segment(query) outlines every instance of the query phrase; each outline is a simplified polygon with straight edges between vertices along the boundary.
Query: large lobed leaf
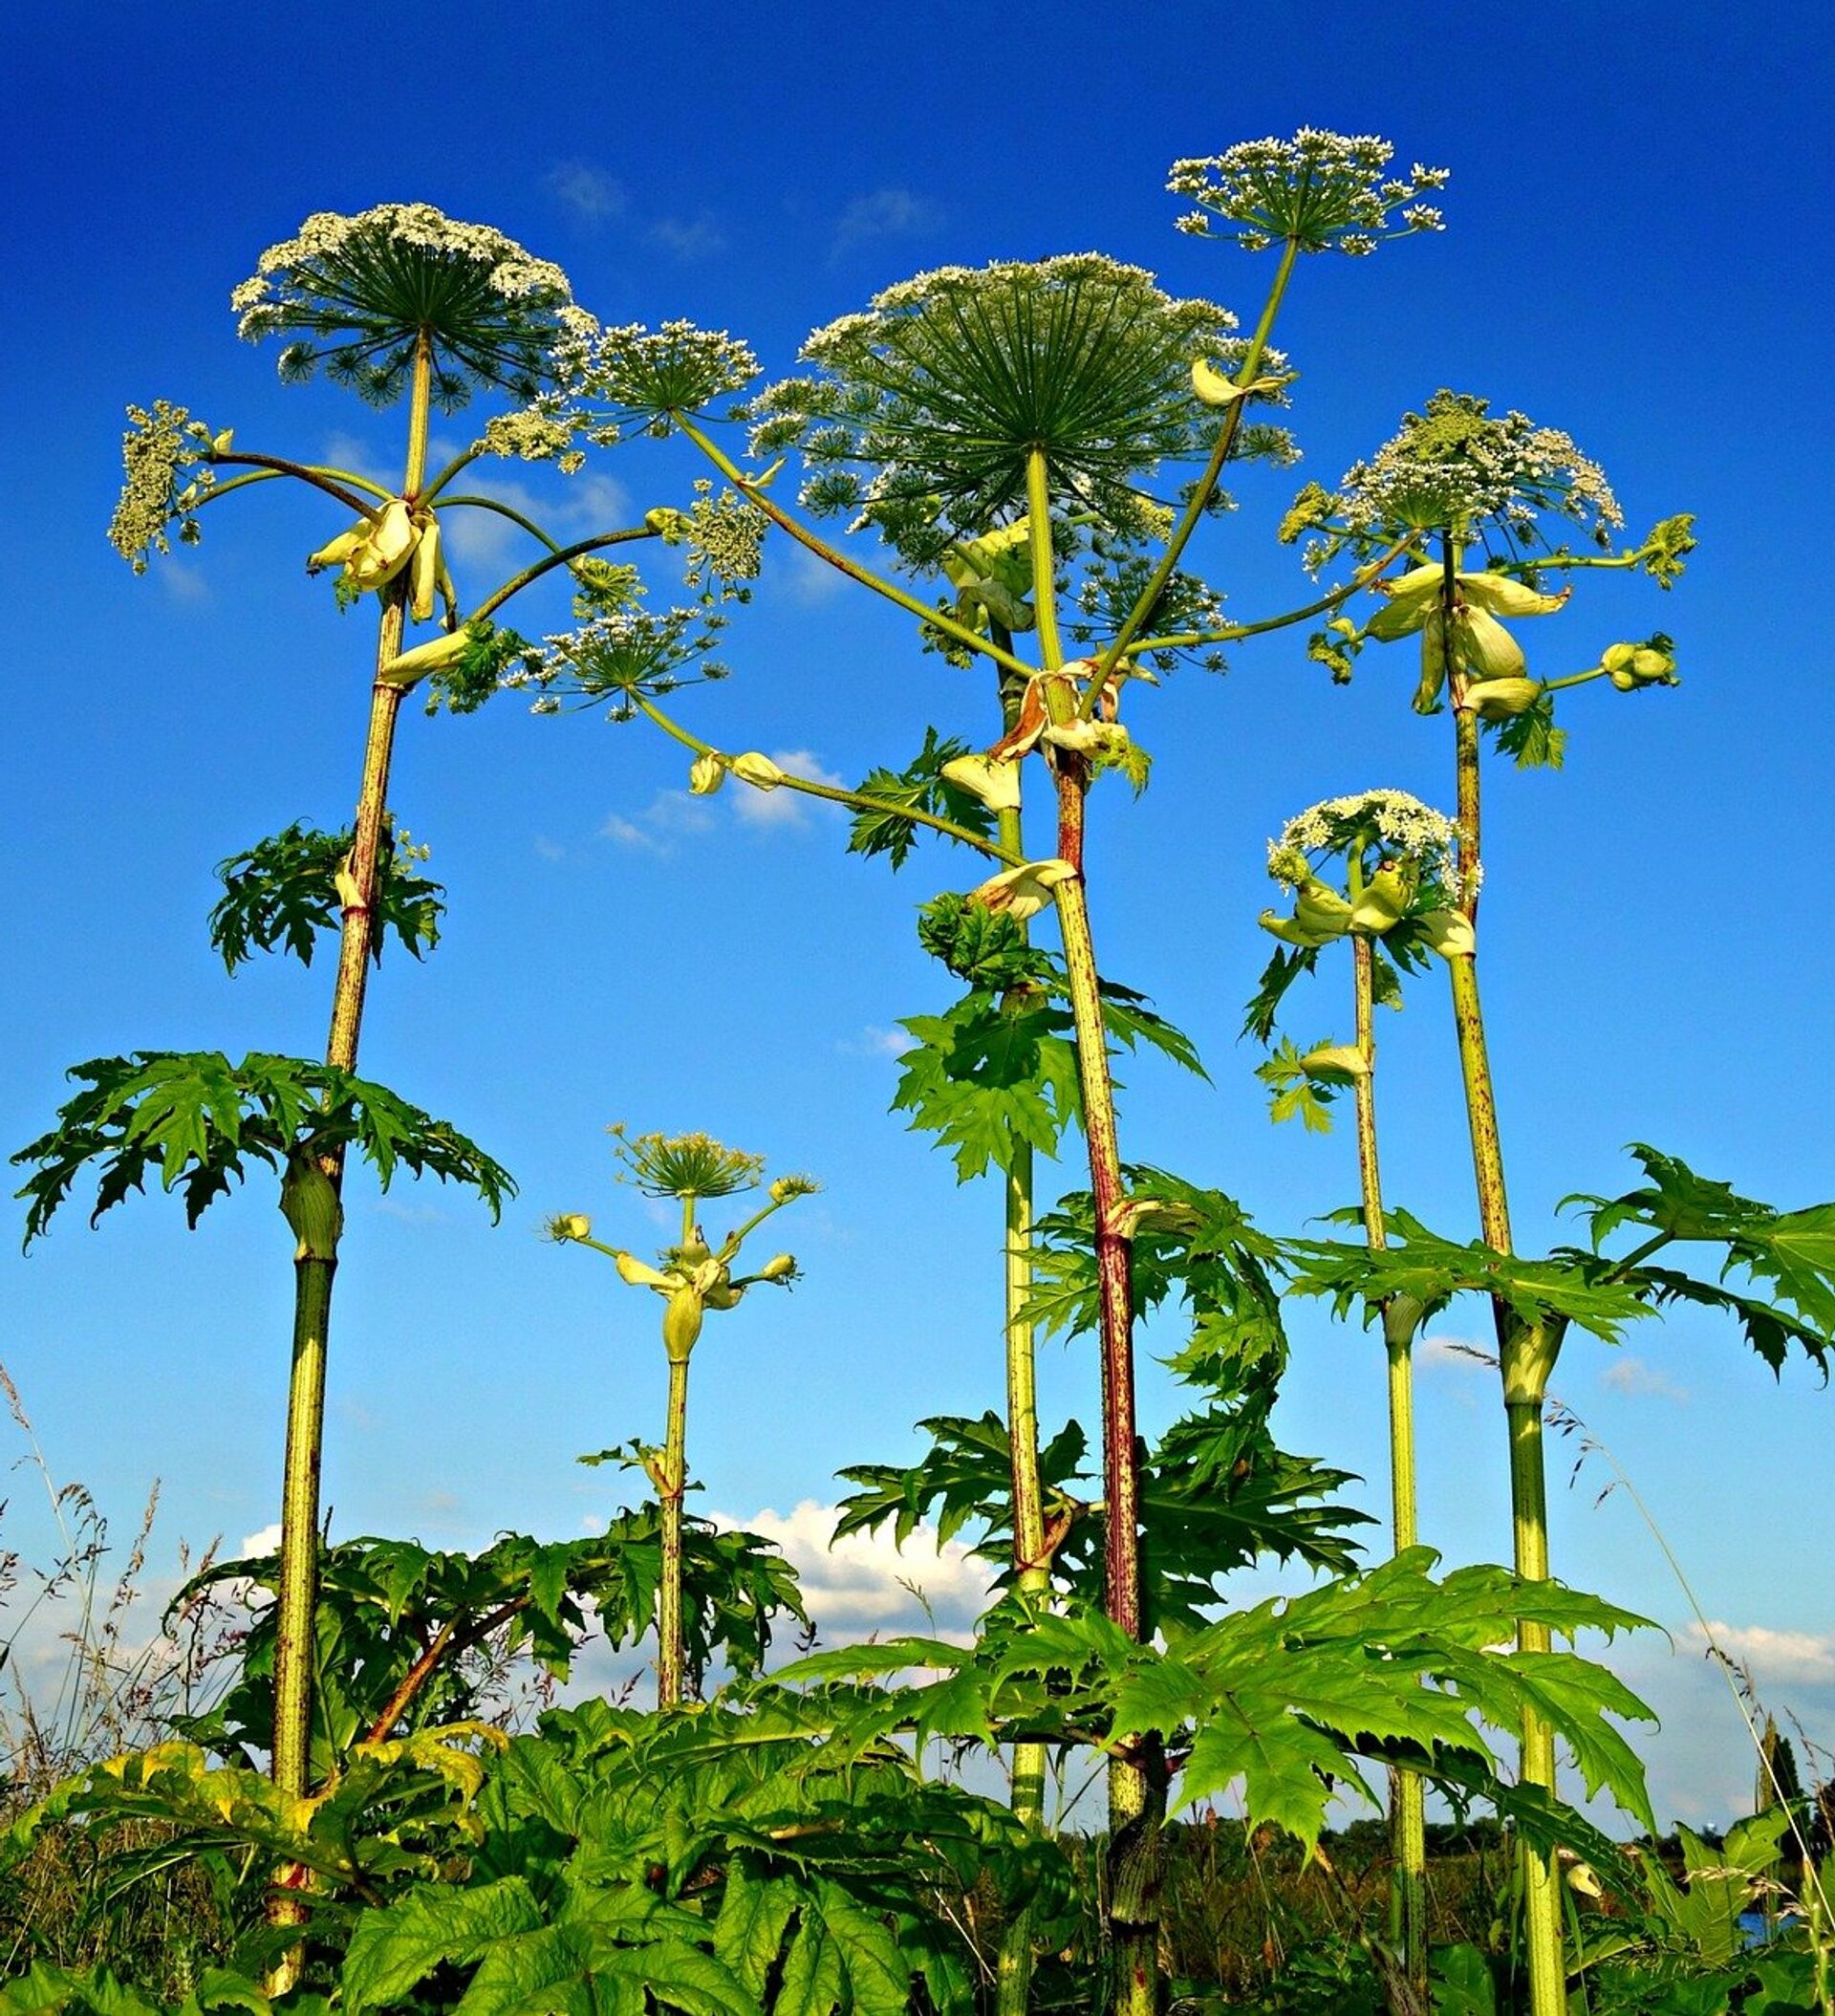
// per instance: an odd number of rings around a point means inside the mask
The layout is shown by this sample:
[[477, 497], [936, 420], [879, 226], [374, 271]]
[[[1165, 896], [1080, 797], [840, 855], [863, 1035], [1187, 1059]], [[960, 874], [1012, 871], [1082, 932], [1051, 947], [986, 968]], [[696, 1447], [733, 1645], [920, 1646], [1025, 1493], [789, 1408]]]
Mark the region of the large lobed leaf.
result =
[[43, 1234], [78, 1176], [93, 1166], [98, 1176], [91, 1225], [156, 1172], [164, 1190], [183, 1189], [188, 1225], [244, 1176], [248, 1159], [278, 1169], [294, 1158], [341, 1157], [354, 1146], [372, 1166], [385, 1191], [399, 1167], [475, 1189], [496, 1218], [516, 1187], [507, 1172], [465, 1137], [381, 1085], [313, 1060], [251, 1052], [234, 1067], [222, 1052], [143, 1051], [77, 1065], [67, 1074], [87, 1088], [59, 1109], [58, 1125], [11, 1157], [15, 1164], [37, 1167], [16, 1195], [28, 1201], [25, 1245]]

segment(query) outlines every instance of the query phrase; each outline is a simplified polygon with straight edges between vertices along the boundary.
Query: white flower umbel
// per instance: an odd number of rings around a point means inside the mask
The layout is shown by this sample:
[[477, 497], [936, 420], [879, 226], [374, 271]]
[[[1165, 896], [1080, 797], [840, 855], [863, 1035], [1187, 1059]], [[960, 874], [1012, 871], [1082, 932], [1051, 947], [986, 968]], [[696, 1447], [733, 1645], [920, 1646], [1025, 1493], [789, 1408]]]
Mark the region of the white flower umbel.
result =
[[1354, 537], [1384, 539], [1410, 531], [1449, 532], [1457, 537], [1471, 537], [1489, 523], [1522, 541], [1535, 536], [1539, 515], [1552, 512], [1578, 522], [1602, 545], [1624, 521], [1621, 509], [1601, 466], [1581, 453], [1566, 432], [1539, 425], [1519, 411], [1493, 418], [1486, 401], [1442, 389], [1430, 399], [1423, 413], [1407, 413], [1397, 433], [1371, 457], [1349, 469], [1330, 503], [1343, 529]]
[[578, 340], [597, 325], [573, 304], [566, 273], [489, 227], [460, 222], [424, 204], [385, 204], [351, 216], [322, 211], [308, 218], [296, 236], [263, 252], [254, 274], [230, 294], [242, 337], [291, 336], [279, 360], [284, 378], [308, 378], [319, 364], [374, 404], [390, 404], [406, 386], [419, 338], [430, 340], [435, 360], [433, 398], [446, 411], [460, 406], [477, 384], [494, 385], [531, 400], [552, 377], [552, 348], [563, 336]]
[[1440, 211], [1417, 198], [1445, 186], [1450, 171], [1415, 163], [1406, 176], [1385, 174], [1394, 150], [1390, 142], [1373, 136], [1348, 136], [1304, 127], [1289, 141], [1272, 138], [1238, 143], [1220, 156], [1177, 161], [1171, 169], [1167, 187], [1198, 206], [1177, 221], [1177, 228], [1194, 235], [1228, 238], [1252, 252], [1288, 242], [1306, 252], [1333, 250], [1351, 256], [1368, 255], [1381, 240], [1443, 228]]

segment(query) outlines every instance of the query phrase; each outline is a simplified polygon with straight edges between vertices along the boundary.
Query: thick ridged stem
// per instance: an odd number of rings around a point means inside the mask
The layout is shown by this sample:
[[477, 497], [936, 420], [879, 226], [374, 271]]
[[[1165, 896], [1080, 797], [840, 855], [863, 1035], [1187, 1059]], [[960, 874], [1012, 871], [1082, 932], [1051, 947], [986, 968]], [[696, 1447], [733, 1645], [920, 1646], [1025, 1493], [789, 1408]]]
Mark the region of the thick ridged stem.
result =
[[[1499, 1298], [1492, 1298], [1509, 1426], [1513, 1540], [1516, 1572], [1526, 1581], [1547, 1580], [1546, 1499], [1542, 1417], [1547, 1379], [1560, 1333], [1524, 1326]], [[1500, 1253], [1513, 1251], [1505, 1177], [1498, 1126], [1495, 1092], [1481, 1013], [1475, 954], [1450, 960], [1452, 990], [1482, 1239]], [[1567, 2002], [1559, 1878], [1552, 1854], [1538, 1853], [1520, 1842], [1530, 2016], [1564, 2016]], [[1456, 808], [1461, 907], [1475, 921], [1482, 864], [1479, 719], [1463, 701], [1463, 679], [1454, 674], [1452, 694], [1456, 730]], [[1538, 1711], [1524, 1710], [1519, 1778], [1554, 1795], [1556, 1775], [1552, 1730]], [[1519, 1646], [1525, 1651], [1547, 1650], [1547, 1627], [1520, 1620]], [[1451, 603], [1457, 551], [1449, 543], [1445, 552], [1448, 637], [1452, 635]]]
[[284, 1463], [275, 1663], [274, 1782], [283, 1790], [299, 1796], [308, 1789], [318, 1508], [327, 1333], [335, 1259], [301, 1255], [296, 1261], [296, 1291]]
[[[1004, 1178], [1004, 1350], [1015, 1577], [1023, 1594], [1043, 1604], [1049, 1589], [1039, 1459], [1034, 1324], [1025, 1312], [1032, 1291], [1033, 1152], [1029, 1143], [1015, 1141]], [[1029, 1908], [1017, 1913], [1004, 1930], [997, 1960], [996, 2016], [1026, 2016], [1033, 1970], [1032, 1914]], [[1043, 1743], [1016, 1743], [1011, 1759], [1010, 1804], [1015, 1816], [1031, 1832], [1043, 1832], [1047, 1753]], [[1000, 813], [999, 829], [1002, 847], [1023, 857], [1022, 816], [1017, 807]], [[1006, 722], [1009, 728], [1017, 712], [1017, 693]]]
[[[1427, 2004], [1427, 1909], [1423, 1783], [1416, 1772], [1393, 1769], [1388, 1772], [1392, 1862], [1391, 1944], [1401, 1956], [1408, 1998], [1391, 1988], [1389, 1998], [1395, 2016]], [[1368, 1245], [1376, 1251], [1386, 1247], [1374, 1095], [1374, 946], [1370, 937], [1353, 933], [1356, 1044], [1365, 1066], [1354, 1086], [1361, 1200]], [[1386, 1331], [1393, 1547], [1398, 1553], [1417, 1543], [1414, 1408], [1412, 1387], [1412, 1334], [1389, 1336]]]
[[[1091, 1189], [1098, 1285], [1105, 1509], [1105, 1608], [1111, 1619], [1135, 1640], [1142, 1637], [1131, 1259], [1112, 1084], [1085, 885], [1085, 801], [1089, 772], [1079, 757], [1064, 750], [1055, 754], [1059, 856], [1076, 872], [1054, 890], [1075, 1039]], [[1155, 2016], [1159, 2001], [1160, 1831], [1166, 1805], [1167, 1778], [1163, 1747], [1148, 1737], [1110, 1761], [1106, 1924], [1113, 1972], [1111, 2005], [1116, 2016]], [[1033, 591], [1045, 671], [1055, 671], [1062, 661], [1055, 610], [1047, 470], [1042, 450], [1028, 456], [1027, 482]], [[1080, 711], [1069, 681], [1047, 679], [1044, 695], [1052, 722], [1065, 726]]]
[[681, 1704], [684, 1689], [684, 1658], [682, 1617], [682, 1544], [685, 1480], [685, 1436], [689, 1361], [686, 1355], [669, 1359], [666, 1440], [657, 1481], [659, 1504], [660, 1564], [658, 1602], [658, 1708], [668, 1709]]
[[[283, 1480], [282, 1532], [274, 1670], [273, 1781], [281, 1790], [302, 1797], [309, 1786], [317, 1582], [320, 1464], [327, 1349], [336, 1239], [322, 1253], [301, 1258], [296, 1268], [295, 1311]], [[394, 727], [403, 695], [378, 679], [374, 690], [352, 850], [345, 865], [346, 888], [326, 1062], [349, 1073], [356, 1065], [373, 929], [372, 925]], [[416, 347], [403, 494], [412, 495], [424, 478], [433, 365], [431, 340], [423, 333]], [[386, 596], [378, 626], [378, 671], [399, 654], [408, 593], [406, 570]], [[269, 1916], [277, 1924], [300, 1924], [305, 1914], [297, 1896], [304, 1875], [294, 1865], [281, 1871]], [[296, 1947], [278, 1962], [268, 1982], [270, 1994], [284, 1993], [296, 1983], [301, 1955]], [[343, 1155], [333, 1154], [321, 1165], [335, 1191], [341, 1189]]]
[[[1072, 759], [1060, 776], [1060, 856], [1079, 868], [1077, 875], [1056, 886], [1056, 899], [1074, 1025], [1091, 1182], [1098, 1285], [1105, 1501], [1105, 1608], [1111, 1619], [1136, 1640], [1143, 1637], [1131, 1267], [1112, 1088], [1082, 872], [1084, 783]], [[1154, 2016], [1159, 1998], [1160, 1828], [1166, 1805], [1166, 1761], [1155, 1738], [1112, 1759], [1109, 1773], [1108, 1928], [1115, 1975], [1111, 2005], [1119, 2016]]]

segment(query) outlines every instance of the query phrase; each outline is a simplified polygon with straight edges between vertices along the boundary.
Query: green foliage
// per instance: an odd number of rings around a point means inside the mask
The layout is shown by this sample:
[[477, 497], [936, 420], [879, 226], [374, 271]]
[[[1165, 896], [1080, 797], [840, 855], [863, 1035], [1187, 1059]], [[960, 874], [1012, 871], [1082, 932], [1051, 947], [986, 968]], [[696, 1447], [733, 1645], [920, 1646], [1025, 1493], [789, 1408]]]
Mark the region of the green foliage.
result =
[[1339, 1094], [1357, 1082], [1351, 1073], [1338, 1065], [1319, 1060], [1312, 1051], [1303, 1052], [1291, 1038], [1284, 1038], [1271, 1056], [1256, 1069], [1256, 1075], [1270, 1088], [1270, 1117], [1278, 1125], [1298, 1116], [1307, 1132], [1329, 1133], [1332, 1123], [1330, 1108]]
[[[1243, 1368], [1260, 1366], [1262, 1377], [1273, 1379], [1286, 1361], [1278, 1276], [1286, 1267], [1287, 1246], [1261, 1232], [1239, 1204], [1225, 1194], [1143, 1164], [1124, 1169], [1132, 1241], [1132, 1284], [1135, 1314], [1144, 1317], [1177, 1293], [1192, 1322], [1189, 1341], [1173, 1364], [1185, 1377], [1232, 1390]], [[1094, 1335], [1099, 1331], [1099, 1293], [1090, 1197], [1080, 1192], [1067, 1198], [1037, 1224], [1036, 1289], [1027, 1312], [1049, 1332]]]
[[[1611, 1273], [1657, 1304], [1681, 1301], [1722, 1311], [1738, 1320], [1750, 1344], [1777, 1373], [1789, 1346], [1794, 1343], [1825, 1371], [1835, 1336], [1835, 1203], [1786, 1213], [1738, 1194], [1722, 1181], [1699, 1177], [1682, 1161], [1641, 1143], [1630, 1149], [1650, 1181], [1612, 1200], [1581, 1194], [1565, 1202], [1584, 1207], [1593, 1256], [1570, 1256], [1576, 1263], [1592, 1264], [1613, 1233], [1629, 1229], [1649, 1235], [1633, 1255], [1610, 1268]], [[1717, 1278], [1711, 1281], [1646, 1263], [1643, 1256], [1672, 1242], [1717, 1245], [1726, 1254]], [[1728, 1274], [1741, 1275], [1773, 1297], [1767, 1300], [1725, 1286]]]
[[[209, 915], [209, 939], [231, 973], [256, 952], [282, 948], [310, 966], [319, 932], [336, 930], [343, 903], [336, 884], [351, 847], [351, 832], [329, 834], [295, 823], [218, 864], [216, 873], [226, 892]], [[424, 849], [410, 847], [404, 835], [388, 838], [378, 852], [378, 872], [372, 924], [371, 954], [379, 965], [385, 934], [391, 931], [417, 960], [437, 943], [444, 907], [443, 886], [416, 873], [416, 864], [425, 858]]]
[[[917, 1738], [1121, 1743], [1155, 1735], [1182, 1764], [1176, 1794], [1180, 1807], [1227, 1795], [1240, 1801], [1246, 1826], [1276, 1825], [1308, 1846], [1317, 1842], [1331, 1800], [1341, 1793], [1378, 1803], [1352, 1767], [1358, 1757], [1407, 1763], [1432, 1778], [1497, 1799], [1531, 1840], [1576, 1846], [1598, 1867], [1616, 1868], [1617, 1853], [1592, 1827], [1544, 1799], [1520, 1795], [1501, 1777], [1484, 1730], [1515, 1733], [1525, 1708], [1542, 1713], [1568, 1745], [1590, 1795], [1608, 1789], [1626, 1810], [1650, 1825], [1641, 1767], [1608, 1716], [1649, 1719], [1646, 1708], [1608, 1672], [1570, 1652], [1498, 1651], [1525, 1616], [1568, 1638], [1584, 1629], [1611, 1633], [1642, 1622], [1608, 1603], [1551, 1584], [1524, 1585], [1500, 1568], [1463, 1568], [1435, 1582], [1432, 1551], [1415, 1548], [1372, 1571], [1292, 1598], [1276, 1598], [1171, 1637], [1165, 1653], [1139, 1644], [1096, 1612], [996, 1614], [974, 1647], [915, 1637], [813, 1655], [779, 1676], [786, 1685], [841, 1686], [859, 1742], [882, 1740], [887, 1712]], [[856, 1682], [915, 1672], [939, 1677], [857, 1694]]]
[[[942, 1015], [907, 1018], [899, 1024], [917, 1042], [901, 1058], [901, 1075], [891, 1110], [911, 1112], [913, 1128], [934, 1133], [955, 1157], [959, 1181], [1011, 1164], [1016, 1145], [1053, 1155], [1066, 1128], [1080, 1119], [1081, 1093], [1068, 984], [1058, 958], [1030, 944], [1014, 920], [953, 894], [927, 904], [919, 915], [919, 940], [953, 971], [970, 981], [969, 991]], [[1150, 1008], [1145, 997], [1113, 981], [1099, 982], [1105, 1028], [1128, 1051], [1146, 1045], [1199, 1076], [1205, 1075], [1191, 1039]]]
[[235, 1067], [220, 1052], [144, 1051], [76, 1065], [68, 1074], [87, 1087], [59, 1110], [57, 1126], [14, 1155], [14, 1163], [38, 1167], [16, 1194], [28, 1200], [26, 1245], [43, 1233], [78, 1175], [93, 1164], [99, 1170], [92, 1225], [156, 1169], [164, 1189], [183, 1188], [188, 1225], [243, 1176], [245, 1158], [289, 1169], [356, 1147], [387, 1188], [399, 1167], [476, 1189], [495, 1218], [515, 1187], [507, 1173], [464, 1137], [378, 1084], [314, 1061], [252, 1052]]
[[916, 1047], [904, 1053], [892, 1110], [912, 1113], [912, 1127], [932, 1133], [954, 1157], [959, 1181], [1011, 1163], [1016, 1145], [1027, 1145], [1044, 1154], [1055, 1153], [1062, 1133], [1080, 1114], [1080, 1093], [1070, 1014], [1035, 988], [996, 995], [976, 987], [942, 1015], [908, 1017], [898, 1025], [916, 1038]]
[[1499, 749], [1514, 758], [1518, 769], [1544, 768], [1557, 770], [1563, 767], [1567, 731], [1555, 725], [1553, 697], [1544, 690], [1525, 709], [1490, 726]]
[[1030, 943], [1024, 926], [1007, 912], [991, 909], [960, 893], [943, 893], [919, 909], [918, 928], [920, 945], [949, 970], [975, 989], [996, 993], [1031, 985], [1043, 985], [1056, 975], [1059, 968], [1050, 952]]
[[848, 851], [869, 856], [884, 854], [895, 870], [904, 866], [919, 833], [907, 814], [916, 811], [945, 818], [985, 838], [992, 838], [995, 820], [980, 799], [941, 775], [944, 765], [970, 752], [969, 745], [955, 738], [940, 738], [934, 727], [926, 727], [923, 748], [903, 771], [875, 767], [855, 790], [884, 809], [856, 812], [852, 823]]
[[[658, 1510], [654, 1505], [616, 1513], [603, 1534], [559, 1543], [507, 1533], [480, 1555], [429, 1550], [411, 1541], [357, 1539], [323, 1549], [319, 1561], [313, 1766], [315, 1778], [329, 1778], [366, 1737], [476, 1719], [487, 1712], [490, 1681], [506, 1661], [525, 1652], [554, 1679], [566, 1679], [574, 1656], [595, 1628], [613, 1647], [634, 1644], [654, 1627], [662, 1551]], [[688, 1667], [697, 1680], [717, 1658], [740, 1677], [757, 1673], [780, 1616], [810, 1628], [794, 1571], [775, 1546], [754, 1534], [688, 1520], [683, 1534], [684, 1639]], [[185, 1722], [183, 1733], [217, 1752], [251, 1761], [270, 1748], [276, 1606], [261, 1602], [246, 1636], [238, 1680], [208, 1713]], [[251, 1591], [273, 1592], [278, 1583], [278, 1557], [219, 1562], [181, 1593], [181, 1603], [208, 1587], [246, 1584]], [[439, 1655], [416, 1691], [403, 1702], [401, 1684], [437, 1644]]]
[[[437, 666], [426, 675], [426, 713], [436, 714], [443, 708], [454, 714], [474, 713], [519, 674], [526, 674], [542, 661], [538, 647], [513, 628], [476, 618], [464, 626], [463, 649], [455, 660]], [[575, 599], [576, 612], [582, 600], [592, 601], [590, 591]]]
[[1328, 1298], [1341, 1321], [1355, 1312], [1368, 1321], [1392, 1296], [1412, 1296], [1430, 1316], [1461, 1293], [1480, 1293], [1493, 1297], [1525, 1327], [1546, 1322], [1572, 1323], [1608, 1342], [1617, 1342], [1625, 1323], [1651, 1313], [1647, 1302], [1630, 1283], [1615, 1278], [1608, 1264], [1586, 1254], [1564, 1253], [1542, 1261], [1501, 1253], [1479, 1242], [1461, 1244], [1437, 1236], [1404, 1209], [1384, 1214], [1390, 1245], [1375, 1250], [1363, 1242], [1293, 1241], [1284, 1248], [1292, 1274], [1290, 1292]]

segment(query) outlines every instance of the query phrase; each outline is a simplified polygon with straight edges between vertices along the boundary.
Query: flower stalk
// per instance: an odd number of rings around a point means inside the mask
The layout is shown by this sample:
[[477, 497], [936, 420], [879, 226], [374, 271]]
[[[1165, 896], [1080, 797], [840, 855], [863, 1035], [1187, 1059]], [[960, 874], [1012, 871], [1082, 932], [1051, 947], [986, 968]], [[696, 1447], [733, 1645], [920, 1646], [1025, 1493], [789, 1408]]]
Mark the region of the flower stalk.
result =
[[[1418, 1773], [1393, 1768], [1389, 1771], [1392, 1875], [1391, 1944], [1400, 1955], [1404, 1977], [1417, 2007], [1427, 2005], [1427, 1905], [1423, 1783]], [[1393, 1297], [1381, 1311], [1386, 1348], [1392, 1489], [1392, 1530], [1397, 1554], [1418, 1543], [1412, 1352], [1414, 1337], [1413, 1312], [1396, 1307]], [[1386, 1247], [1375, 1107], [1374, 942], [1367, 934], [1352, 934], [1356, 1049], [1363, 1067], [1353, 1079], [1360, 1190], [1367, 1242], [1373, 1251]]]
[[[1514, 1568], [1522, 1581], [1539, 1583], [1549, 1578], [1543, 1416], [1548, 1377], [1562, 1338], [1555, 1325], [1522, 1323], [1500, 1298], [1493, 1298], [1509, 1438]], [[1473, 1158], [1481, 1238], [1500, 1253], [1513, 1249], [1495, 1091], [1482, 1021], [1475, 943], [1448, 958], [1456, 1028]], [[1560, 1878], [1553, 1855], [1520, 1845], [1531, 2016], [1563, 2016], [1566, 2004]], [[1456, 815], [1458, 836], [1459, 907], [1474, 925], [1482, 873], [1479, 720], [1467, 699], [1464, 670], [1449, 666], [1456, 736]], [[1553, 1795], [1556, 1776], [1552, 1732], [1542, 1714], [1524, 1709], [1520, 1779]], [[1456, 596], [1457, 547], [1448, 537], [1443, 540], [1442, 618], [1450, 629]], [[1519, 1626], [1519, 1648], [1527, 1652], [1547, 1652], [1551, 1641], [1547, 1625], [1524, 1619]]]
[[[1104, 1481], [1105, 1609], [1112, 1621], [1137, 1641], [1143, 1635], [1139, 1537], [1139, 1489], [1133, 1331], [1132, 1265], [1112, 1082], [1086, 893], [1085, 847], [1089, 767], [1077, 752], [1058, 748], [1051, 755], [1057, 789], [1058, 857], [1075, 871], [1053, 886], [1074, 1030], [1091, 1189], [1098, 1284]], [[1152, 2016], [1158, 2003], [1160, 1832], [1167, 1802], [1167, 1770], [1162, 1745], [1150, 1737], [1111, 1759], [1109, 1770], [1108, 1929], [1114, 1975], [1112, 2005], [1119, 2016]], [[1034, 596], [1044, 667], [1042, 690], [1051, 725], [1064, 727], [1080, 718], [1074, 681], [1061, 675], [1049, 526], [1048, 474], [1042, 451], [1032, 451], [1027, 467]]]

